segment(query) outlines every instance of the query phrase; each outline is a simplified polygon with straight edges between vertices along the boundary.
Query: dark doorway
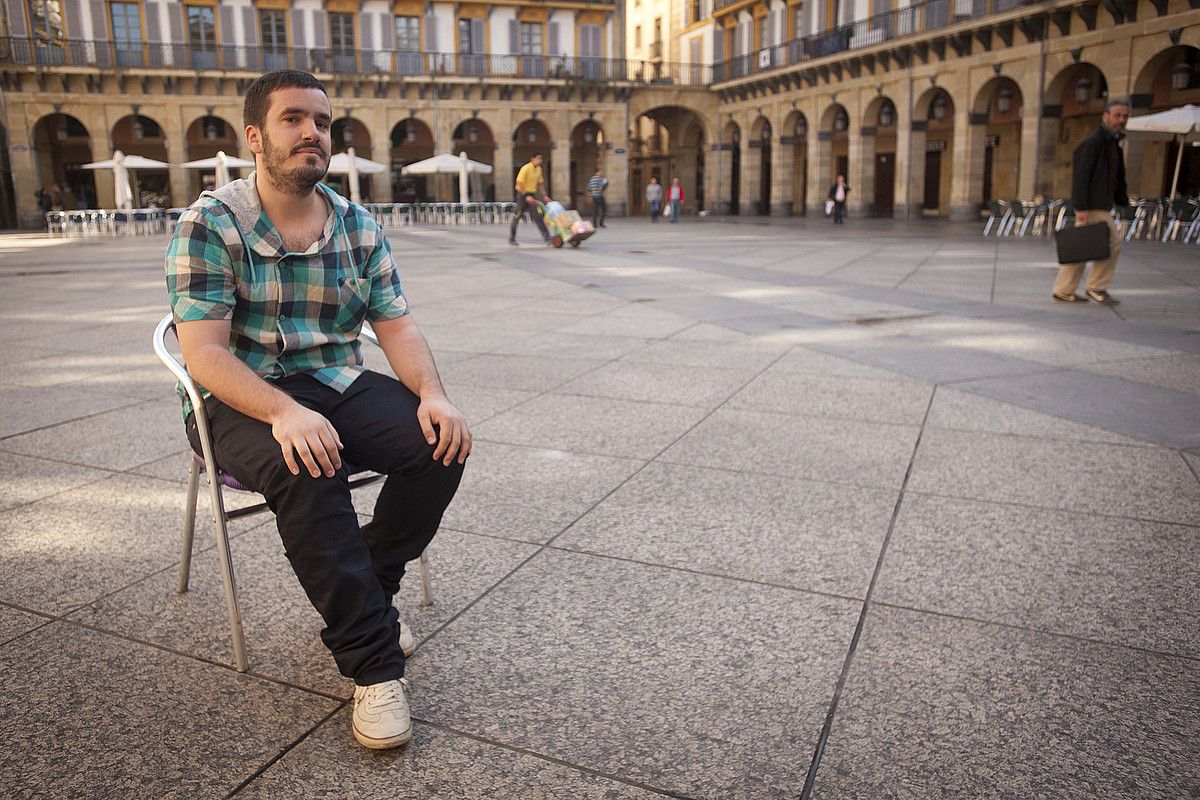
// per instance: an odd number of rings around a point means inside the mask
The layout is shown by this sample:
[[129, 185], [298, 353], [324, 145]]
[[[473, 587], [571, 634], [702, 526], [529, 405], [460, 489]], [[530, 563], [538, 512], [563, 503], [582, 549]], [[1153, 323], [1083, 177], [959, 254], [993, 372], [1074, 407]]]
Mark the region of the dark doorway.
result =
[[942, 151], [927, 151], [925, 159], [924, 197], [923, 208], [927, 210], [938, 210], [940, 202], [941, 170]]
[[764, 122], [760, 145], [760, 162], [761, 166], [760, 181], [760, 194], [758, 211], [759, 215], [768, 215], [770, 211], [771, 179], [772, 164], [771, 159], [771, 126]]
[[[1189, 144], [1185, 146], [1180, 166], [1178, 183], [1176, 193], [1183, 197], [1194, 197], [1200, 193], [1200, 148], [1193, 147]], [[1171, 189], [1180, 143], [1173, 141], [1168, 143], [1164, 165], [1162, 196], [1167, 197]]]
[[732, 144], [731, 161], [731, 207], [728, 213], [736, 215], [740, 213], [740, 143], [736, 141]]
[[983, 168], [983, 186], [982, 207], [986, 207], [993, 198], [993, 182], [992, 177], [994, 162], [994, 148], [989, 144], [985, 149], [984, 163]]
[[875, 185], [874, 212], [876, 216], [889, 218], [894, 215], [895, 154], [891, 153], [877, 153], [875, 159]]
[[703, 144], [698, 142], [695, 163], [696, 164], [695, 179], [693, 184], [696, 201], [696, 209], [701, 210], [705, 208], [704, 180], [704, 170], [705, 166]]
[[836, 181], [836, 175], [842, 175], [846, 177], [848, 184], [849, 180], [848, 159], [848, 155], [843, 155], [836, 158], [836, 164], [835, 183]]

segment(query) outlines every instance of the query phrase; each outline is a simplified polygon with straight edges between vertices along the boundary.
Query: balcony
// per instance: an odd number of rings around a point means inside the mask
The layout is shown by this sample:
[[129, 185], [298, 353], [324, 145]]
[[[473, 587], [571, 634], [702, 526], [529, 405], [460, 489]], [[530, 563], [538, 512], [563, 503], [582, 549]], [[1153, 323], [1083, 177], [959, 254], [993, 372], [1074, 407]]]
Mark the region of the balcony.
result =
[[[391, 75], [416, 77], [423, 76], [613, 82], [707, 86], [712, 76], [708, 66], [634, 60], [537, 55], [487, 55], [397, 51], [355, 50], [350, 51], [310, 48], [275, 48], [252, 46], [223, 46], [195, 48], [185, 43], [158, 43], [139, 46], [102, 41], [69, 40], [50, 44], [26, 38], [0, 37], [0, 65], [102, 68], [120, 72], [130, 69], [257, 73], [278, 69], [290, 68], [337, 76], [358, 77]], [[662, 42], [654, 42], [658, 47], [660, 57]]]
[[649, 43], [648, 47], [649, 59], [653, 61], [662, 61], [663, 43], [661, 40], [656, 40]]
[[[1039, 0], [927, 0], [927, 2], [863, 19], [848, 25], [796, 39], [752, 53], [737, 56], [713, 66], [713, 83], [719, 83], [742, 78], [782, 66], [798, 65], [808, 60], [877, 45], [898, 38], [945, 28], [960, 22], [1035, 4]], [[716, 8], [731, 4], [740, 0], [717, 0]]]

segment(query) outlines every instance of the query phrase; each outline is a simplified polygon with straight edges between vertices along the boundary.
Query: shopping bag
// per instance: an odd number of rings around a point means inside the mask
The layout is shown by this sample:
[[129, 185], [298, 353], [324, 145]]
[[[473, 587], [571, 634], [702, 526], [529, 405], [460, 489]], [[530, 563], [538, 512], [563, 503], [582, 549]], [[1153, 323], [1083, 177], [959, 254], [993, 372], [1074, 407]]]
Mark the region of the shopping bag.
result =
[[825, 203], [825, 215], [828, 216], [832, 215], [834, 209], [835, 201], [831, 199], [827, 199]]
[[1058, 264], [1072, 264], [1106, 259], [1110, 256], [1109, 241], [1109, 227], [1104, 221], [1085, 225], [1065, 228], [1055, 233]]

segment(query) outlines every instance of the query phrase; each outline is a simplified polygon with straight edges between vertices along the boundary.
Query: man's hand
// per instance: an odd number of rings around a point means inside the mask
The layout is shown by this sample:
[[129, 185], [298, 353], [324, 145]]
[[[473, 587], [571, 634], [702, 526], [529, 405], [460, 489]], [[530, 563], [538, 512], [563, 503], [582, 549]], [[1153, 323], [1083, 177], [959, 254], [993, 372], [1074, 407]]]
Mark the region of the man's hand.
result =
[[332, 477], [341, 465], [339, 450], [343, 447], [337, 432], [329, 421], [322, 415], [298, 404], [293, 404], [272, 422], [272, 434], [280, 445], [284, 460], [293, 475], [299, 475], [301, 470], [296, 455], [313, 478], [319, 478], [322, 473], [327, 477]]
[[472, 439], [465, 417], [444, 395], [441, 394], [422, 399], [417, 411], [418, 420], [428, 443], [437, 445], [432, 458], [448, 466], [457, 458], [458, 464], [464, 464], [472, 449]]
[[526, 202], [530, 205], [537, 205], [537, 199], [531, 195], [526, 195]]
[[1088, 219], [1088, 215], [1086, 211], [1076, 211], [1076, 220], [1078, 224], [1086, 224]]

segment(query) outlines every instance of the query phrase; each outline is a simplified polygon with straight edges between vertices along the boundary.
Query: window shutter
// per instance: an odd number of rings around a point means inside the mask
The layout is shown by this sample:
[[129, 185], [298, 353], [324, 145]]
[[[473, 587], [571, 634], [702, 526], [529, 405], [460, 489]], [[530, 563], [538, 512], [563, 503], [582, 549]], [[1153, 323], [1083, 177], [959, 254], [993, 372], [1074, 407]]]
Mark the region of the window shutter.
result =
[[425, 31], [425, 50], [428, 52], [438, 52], [437, 21], [437, 17], [433, 13], [426, 16]]
[[484, 20], [480, 19], [471, 19], [471, 45], [472, 53], [478, 55], [484, 54], [485, 50], [485, 39]]
[[713, 63], [719, 63], [725, 60], [724, 50], [725, 30], [721, 27], [717, 27], [714, 32], [713, 41]]
[[292, 46], [297, 47], [309, 47], [309, 41], [305, 31], [305, 20], [306, 16], [303, 10], [292, 9], [291, 14], [291, 26]]
[[322, 9], [316, 9], [311, 11], [311, 24], [312, 36], [315, 48], [320, 49], [325, 49], [328, 45], [328, 20], [326, 12]]
[[[106, 10], [106, 3], [102, 0], [90, 0], [90, 8], [92, 24], [92, 39], [98, 41], [106, 41], [110, 39], [110, 28], [108, 21]], [[74, 39], [78, 34], [72, 32], [71, 35]]]
[[22, 0], [5, 0], [7, 8], [7, 16], [9, 23], [10, 35], [17, 37], [25, 37], [29, 35], [26, 13]]
[[249, 46], [255, 46], [259, 44], [260, 38], [260, 31], [255, 7], [249, 6], [244, 6], [242, 10], [244, 43]]
[[169, 23], [170, 41], [176, 43], [180, 43], [186, 41], [183, 34], [183, 10], [179, 2], [167, 2], [167, 11]]
[[222, 4], [219, 8], [220, 12], [219, 21], [220, 26], [217, 32], [217, 41], [224, 45], [233, 45], [236, 40], [234, 29], [234, 17], [235, 9], [231, 6]]
[[555, 22], [548, 22], [547, 36], [548, 40], [547, 55], [560, 55], [559, 42], [559, 23]]
[[372, 26], [374, 17], [374, 13], [360, 12], [357, 16], [358, 27], [356, 47], [360, 50], [374, 50], [374, 39]]
[[382, 14], [380, 19], [381, 25], [381, 50], [388, 51], [394, 50], [395, 46], [396, 23], [394, 15], [388, 14]]
[[77, 1], [72, 3], [66, 3], [66, 25], [65, 38], [70, 39], [83, 39], [82, 30], [81, 3]]
[[520, 53], [520, 37], [519, 22], [515, 19], [510, 20], [509, 30], [510, 34], [510, 54], [516, 54]]

